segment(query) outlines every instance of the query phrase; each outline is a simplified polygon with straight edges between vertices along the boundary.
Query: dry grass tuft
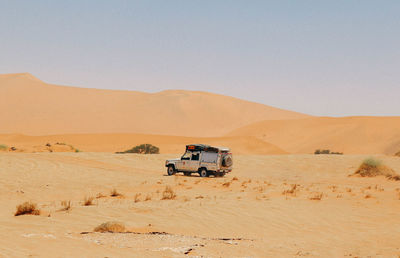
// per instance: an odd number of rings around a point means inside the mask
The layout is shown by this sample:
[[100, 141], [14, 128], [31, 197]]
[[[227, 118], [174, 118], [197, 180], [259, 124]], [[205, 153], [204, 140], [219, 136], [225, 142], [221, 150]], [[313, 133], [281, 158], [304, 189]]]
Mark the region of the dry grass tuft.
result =
[[233, 176], [232, 181], [237, 181], [240, 180], [236, 177], [234, 177]]
[[173, 189], [169, 186], [166, 186], [166, 187], [162, 194], [162, 199], [160, 200], [172, 200], [176, 198], [176, 194]]
[[152, 195], [151, 194], [147, 194], [144, 201], [148, 201], [152, 200]]
[[308, 198], [311, 200], [321, 200], [323, 196], [323, 195], [322, 191], [321, 193], [315, 193]]
[[292, 184], [290, 189], [285, 190], [281, 193], [284, 195], [289, 195], [296, 196], [296, 195], [298, 191], [298, 186], [300, 186], [296, 184]]
[[368, 199], [372, 197], [373, 196], [369, 193], [368, 193], [363, 197], [366, 199]]
[[196, 195], [195, 199], [201, 199], [205, 198], [201, 195], [197, 196]]
[[60, 211], [70, 211], [72, 209], [72, 205], [70, 200], [68, 201], [61, 201], [61, 205], [63, 206], [62, 210], [61, 208]]
[[120, 193], [114, 188], [111, 192], [110, 195], [112, 197], [120, 197], [124, 196]]
[[98, 193], [96, 197], [97, 199], [104, 198], [107, 196], [102, 193]]
[[141, 195], [141, 193], [136, 193], [134, 197], [134, 202], [136, 203], [141, 201], [140, 197]]
[[91, 196], [88, 196], [90, 197], [85, 196], [84, 201], [84, 206], [90, 206], [95, 204], [93, 202], [95, 198]]
[[255, 190], [260, 193], [262, 193], [266, 190], [265, 186], [257, 186], [259, 187], [254, 187], [253, 190]]
[[14, 215], [14, 216], [27, 215], [40, 215], [40, 211], [41, 210], [37, 209], [37, 205], [36, 203], [28, 202], [24, 202], [16, 207], [17, 210], [16, 211]]
[[231, 183], [231, 182], [228, 181], [228, 182], [223, 183], [222, 186], [227, 187], [229, 187]]
[[97, 232], [103, 233], [107, 232], [114, 233], [122, 233], [126, 232], [126, 229], [124, 224], [120, 222], [110, 221], [111, 222], [107, 222], [103, 223], [95, 228], [94, 231]]

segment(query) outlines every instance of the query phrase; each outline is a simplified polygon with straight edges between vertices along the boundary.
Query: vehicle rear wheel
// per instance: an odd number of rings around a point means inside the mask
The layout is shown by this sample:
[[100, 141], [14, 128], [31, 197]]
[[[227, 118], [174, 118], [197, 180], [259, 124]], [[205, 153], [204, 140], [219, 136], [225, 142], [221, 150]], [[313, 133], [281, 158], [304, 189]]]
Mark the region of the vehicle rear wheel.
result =
[[175, 174], [176, 172], [175, 168], [173, 167], [175, 166], [170, 165], [169, 167], [168, 165], [167, 172], [169, 176], [171, 176]]
[[205, 168], [202, 168], [199, 172], [200, 177], [208, 177], [209, 175], [209, 174]]

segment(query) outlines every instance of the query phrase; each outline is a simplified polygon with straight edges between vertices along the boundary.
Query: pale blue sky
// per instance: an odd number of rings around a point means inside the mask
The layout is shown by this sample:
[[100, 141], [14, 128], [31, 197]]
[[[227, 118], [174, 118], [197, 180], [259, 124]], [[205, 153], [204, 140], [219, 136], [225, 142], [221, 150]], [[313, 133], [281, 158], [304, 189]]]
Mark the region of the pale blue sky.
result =
[[46, 82], [94, 88], [121, 89], [155, 92], [167, 89], [182, 89], [208, 91], [233, 96], [282, 108], [317, 115], [339, 116], [358, 115], [400, 115], [400, 1], [338, 0], [326, 1], [314, 0], [238, 1], [174, 0], [144, 1], [111, 1], [92, 0], [36, 1], [0, 0], [0, 73], [29, 72]]

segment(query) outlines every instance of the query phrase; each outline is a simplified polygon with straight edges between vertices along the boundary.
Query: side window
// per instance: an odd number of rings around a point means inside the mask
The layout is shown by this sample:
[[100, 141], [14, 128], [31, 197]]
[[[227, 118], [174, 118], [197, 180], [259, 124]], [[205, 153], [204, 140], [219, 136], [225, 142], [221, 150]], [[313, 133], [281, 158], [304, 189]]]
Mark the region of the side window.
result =
[[200, 153], [195, 153], [197, 154], [192, 154], [192, 159], [190, 160], [193, 160], [198, 161], [199, 159]]
[[190, 160], [191, 156], [191, 152], [186, 152], [181, 158], [181, 160]]

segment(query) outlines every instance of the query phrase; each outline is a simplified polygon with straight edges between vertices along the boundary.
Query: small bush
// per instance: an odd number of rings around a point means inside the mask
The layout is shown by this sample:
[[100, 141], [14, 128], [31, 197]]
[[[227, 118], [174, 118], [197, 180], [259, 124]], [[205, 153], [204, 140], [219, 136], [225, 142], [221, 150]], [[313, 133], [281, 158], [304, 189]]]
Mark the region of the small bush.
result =
[[400, 151], [396, 153], [395, 156], [396, 156], [400, 157]]
[[8, 146], [4, 144], [0, 144], [0, 151], [4, 151], [8, 150]]
[[380, 160], [370, 157], [372, 158], [368, 158], [363, 161], [362, 166], [364, 165], [365, 166], [369, 167], [376, 168], [382, 165], [382, 162]]
[[130, 153], [147, 154], [159, 154], [159, 148], [151, 144], [143, 144], [136, 146], [128, 150], [121, 152], [115, 152], [119, 154]]
[[14, 216], [27, 215], [40, 215], [40, 211], [41, 210], [37, 209], [37, 205], [36, 203], [28, 202], [24, 202], [16, 207], [17, 210], [16, 211], [14, 215]]
[[166, 187], [162, 194], [162, 200], [171, 200], [176, 198], [176, 195], [172, 188], [170, 186], [166, 186]]
[[97, 232], [103, 233], [107, 232], [114, 233], [122, 233], [126, 232], [126, 229], [124, 224], [120, 222], [110, 221], [111, 222], [107, 222], [103, 223], [95, 228], [94, 231]]
[[317, 155], [320, 154], [332, 154], [339, 155], [343, 155], [343, 153], [341, 152], [332, 152], [328, 149], [329, 150], [322, 150], [318, 149], [313, 153]]
[[366, 177], [385, 176], [387, 179], [392, 180], [398, 181], [400, 180], [400, 176], [395, 173], [392, 169], [384, 165], [381, 161], [374, 158], [369, 158], [364, 160], [360, 166], [354, 174], [354, 175], [358, 175], [362, 177]]
[[93, 203], [94, 197], [90, 196], [91, 197], [85, 197], [84, 200], [84, 206], [89, 206], [93, 205]]

